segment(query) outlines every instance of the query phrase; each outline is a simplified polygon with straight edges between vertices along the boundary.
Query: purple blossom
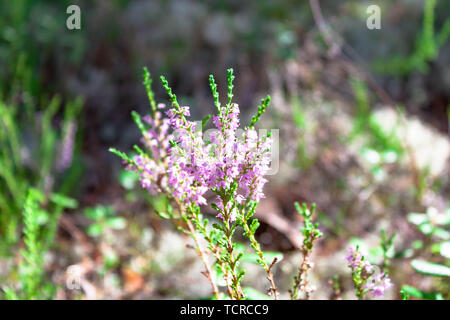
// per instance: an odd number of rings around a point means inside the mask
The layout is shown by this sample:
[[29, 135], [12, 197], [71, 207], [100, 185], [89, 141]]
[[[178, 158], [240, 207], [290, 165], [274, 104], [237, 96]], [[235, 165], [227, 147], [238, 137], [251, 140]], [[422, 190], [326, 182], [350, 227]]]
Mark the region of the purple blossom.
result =
[[224, 210], [224, 206], [223, 203], [219, 197], [216, 200], [215, 204], [217, 205], [220, 210], [217, 216], [218, 217], [223, 220], [225, 220], [224, 214], [225, 215], [228, 217], [228, 221], [231, 223], [235, 221], [237, 216], [237, 208], [230, 202], [227, 203], [226, 210]]
[[382, 274], [377, 274], [375, 275], [365, 284], [364, 289], [368, 291], [369, 294], [373, 297], [379, 297], [383, 295], [384, 295], [385, 291], [391, 287], [392, 287], [392, 284], [390, 279], [386, 273], [380, 273]]
[[[257, 131], [248, 128], [242, 135], [238, 135], [239, 119], [239, 108], [237, 104], [230, 104], [221, 108], [218, 115], [212, 118], [217, 130], [211, 134], [211, 139], [209, 143], [205, 143], [202, 132], [195, 132], [195, 123], [185, 118], [190, 115], [189, 106], [176, 106], [165, 112], [169, 119], [162, 119], [161, 112], [156, 111], [153, 118], [148, 116], [142, 119], [153, 128], [144, 134], [143, 142], [151, 152], [151, 156], [140, 155], [135, 158], [136, 163], [139, 168], [129, 168], [140, 173], [142, 186], [152, 192], [160, 190], [159, 181], [165, 178], [166, 184], [166, 191], [186, 204], [207, 205], [205, 194], [210, 190], [217, 190], [221, 192], [228, 192], [234, 183], [239, 187], [235, 190], [233, 196], [237, 204], [244, 204], [246, 199], [257, 201], [264, 197], [263, 188], [267, 181], [264, 177], [269, 168], [270, 160], [268, 154], [271, 144], [270, 138], [258, 138]], [[230, 207], [232, 202], [228, 202], [226, 210], [228, 218], [232, 223], [236, 219], [237, 211], [236, 206]], [[224, 204], [217, 200], [217, 206], [223, 211]], [[218, 217], [224, 219], [220, 211]], [[160, 103], [157, 108], [163, 108]], [[172, 146], [170, 141], [176, 144]]]
[[349, 253], [346, 257], [346, 258], [348, 262], [348, 266], [353, 270], [358, 269], [358, 268], [368, 274], [369, 274], [373, 271], [373, 267], [370, 263], [366, 261], [361, 253], [358, 249], [359, 248], [350, 247], [349, 249]]
[[392, 286], [391, 280], [385, 272], [373, 274], [374, 272], [374, 266], [365, 260], [364, 261], [364, 257], [358, 249], [358, 247], [349, 247], [349, 253], [346, 257], [348, 264], [348, 266], [352, 269], [352, 273], [358, 276], [363, 282], [362, 289], [372, 297], [379, 297], [383, 295], [387, 289]]
[[76, 123], [70, 122], [66, 128], [60, 147], [60, 153], [59, 158], [56, 165], [56, 169], [61, 172], [69, 168], [72, 163], [73, 154], [74, 148], [75, 138], [77, 127]]

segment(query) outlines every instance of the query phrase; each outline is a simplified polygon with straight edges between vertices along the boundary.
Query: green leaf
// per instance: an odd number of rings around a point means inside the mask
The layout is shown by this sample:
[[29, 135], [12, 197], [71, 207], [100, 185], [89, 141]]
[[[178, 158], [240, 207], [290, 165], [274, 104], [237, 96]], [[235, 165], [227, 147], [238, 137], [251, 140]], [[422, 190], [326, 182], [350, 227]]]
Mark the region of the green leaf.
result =
[[407, 294], [413, 297], [422, 299], [433, 300], [443, 300], [443, 298], [442, 294], [438, 293], [431, 293], [422, 291], [414, 287], [406, 285], [402, 285], [402, 291]]
[[222, 210], [216, 205], [218, 204], [212, 203], [211, 202], [211, 207], [218, 212], [222, 212]]
[[74, 209], [78, 208], [78, 204], [77, 200], [74, 199], [63, 195], [62, 194], [52, 193], [50, 196], [50, 200], [57, 205], [63, 208]]
[[103, 232], [103, 228], [101, 224], [95, 223], [91, 225], [90, 225], [87, 230], [88, 234], [94, 237], [100, 236]]
[[211, 90], [214, 100], [214, 104], [219, 112], [220, 112], [220, 107], [219, 94], [217, 90], [217, 85], [215, 82], [214, 77], [213, 75], [209, 75], [209, 82]]
[[119, 179], [120, 183], [125, 189], [130, 190], [134, 188], [136, 184], [139, 179], [139, 175], [135, 172], [127, 170], [122, 170], [119, 175]]
[[211, 116], [209, 113], [202, 121], [201, 127], [202, 129], [203, 130], [209, 120], [210, 120]]
[[152, 82], [151, 76], [147, 68], [145, 66], [143, 69], [143, 79], [144, 77], [143, 83], [146, 89], [146, 92], [152, 109], [155, 113], [157, 107], [156, 104], [154, 97], [154, 94], [151, 88]]
[[415, 240], [412, 242], [412, 246], [413, 248], [418, 250], [423, 248], [424, 244], [423, 241], [419, 240]]
[[402, 289], [401, 288], [400, 292], [402, 300], [409, 300], [410, 296], [407, 292]]
[[235, 77], [234, 77], [232, 68], [228, 68], [230, 69], [227, 69], [227, 84], [228, 90], [227, 94], [228, 100], [227, 104], [230, 105], [232, 101], [233, 95], [233, 87], [234, 89], [233, 81]]
[[218, 286], [225, 287], [226, 285], [226, 281], [225, 281], [223, 273], [220, 267], [217, 267], [216, 270], [216, 282]]
[[246, 273], [246, 271], [244, 270], [240, 270], [237, 276], [238, 282], [241, 282], [243, 278]]
[[41, 226], [45, 224], [49, 221], [49, 213], [44, 210], [38, 209], [40, 210], [36, 210], [36, 222]]
[[97, 220], [101, 219], [105, 217], [105, 211], [104, 211], [102, 206], [95, 206], [97, 207], [90, 208], [86, 208], [84, 211], [85, 216], [90, 219]]
[[225, 232], [225, 230], [223, 226], [219, 224], [215, 223], [213, 223], [213, 226], [214, 228], [219, 230]]
[[269, 104], [271, 100], [271, 98], [269, 95], [265, 97], [267, 98], [261, 100], [261, 104], [258, 107], [258, 111], [256, 115], [252, 117], [251, 124], [250, 122], [249, 128], [254, 128], [254, 126], [259, 120], [261, 116], [265, 111]]
[[426, 222], [419, 225], [418, 228], [422, 233], [426, 235], [431, 234], [434, 230], [434, 228], [432, 224], [428, 222]]
[[111, 147], [110, 149], [109, 147], [109, 152], [110, 152], [121, 158], [123, 160], [124, 160], [129, 163], [134, 163], [133, 159], [128, 156], [128, 155], [123, 152], [120, 151], [116, 149]]
[[445, 226], [450, 225], [450, 208], [448, 208], [444, 214], [438, 218], [438, 224]]
[[256, 231], [260, 225], [259, 221], [257, 219], [253, 219], [251, 223], [250, 228], [253, 234], [255, 234]]
[[112, 217], [107, 219], [106, 224], [113, 229], [118, 230], [124, 229], [126, 226], [126, 220], [122, 217]]
[[409, 215], [408, 213], [407, 219], [409, 222], [415, 224], [415, 225], [419, 225], [429, 221], [429, 219], [427, 215], [422, 213], [410, 213]]
[[143, 134], [147, 133], [147, 131], [142, 121], [141, 117], [136, 111], [132, 111], [131, 114], [134, 121], [141, 132]]
[[442, 228], [434, 228], [432, 235], [437, 237], [443, 240], [450, 240], [450, 232]]
[[389, 164], [397, 162], [398, 158], [398, 154], [396, 151], [390, 150], [386, 150], [382, 152], [382, 157], [384, 162]]
[[19, 300], [19, 298], [13, 289], [9, 287], [5, 287], [7, 288], [3, 288], [4, 293], [7, 300]]
[[244, 253], [243, 252], [239, 252], [236, 257], [235, 260], [235, 261], [239, 261], [244, 255]]
[[450, 241], [448, 241], [440, 243], [439, 250], [440, 255], [441, 255], [446, 258], [450, 259]]
[[300, 99], [298, 97], [294, 97], [294, 100], [292, 104], [291, 102], [292, 108], [292, 112], [293, 120], [295, 124], [298, 128], [303, 129], [305, 128], [306, 121], [304, 111], [303, 113], [302, 107], [300, 103]]
[[381, 161], [381, 156], [376, 150], [369, 148], [364, 148], [361, 152], [363, 158], [369, 163], [373, 165], [379, 164]]
[[171, 219], [171, 215], [164, 211], [161, 211], [154, 209], [155, 213], [160, 217], [163, 219]]
[[266, 295], [259, 291], [251, 287], [243, 287], [243, 290], [246, 297], [250, 300], [268, 300], [271, 298], [267, 295]]
[[103, 254], [104, 261], [104, 265], [106, 269], [111, 269], [115, 267], [118, 263], [119, 262], [119, 258], [117, 254], [114, 250], [105, 250], [105, 252]]
[[442, 277], [450, 277], [450, 268], [443, 265], [433, 263], [422, 260], [418, 260], [416, 259], [411, 261], [411, 265], [413, 269], [420, 273], [433, 276]]
[[[278, 258], [277, 259], [278, 262], [282, 260], [284, 256], [281, 252], [263, 252], [263, 255], [265, 259], [267, 264], [270, 265], [274, 258]], [[257, 261], [259, 260], [259, 255], [255, 253], [245, 254], [242, 260], [243, 262], [247, 262], [257, 264], [261, 264]]]

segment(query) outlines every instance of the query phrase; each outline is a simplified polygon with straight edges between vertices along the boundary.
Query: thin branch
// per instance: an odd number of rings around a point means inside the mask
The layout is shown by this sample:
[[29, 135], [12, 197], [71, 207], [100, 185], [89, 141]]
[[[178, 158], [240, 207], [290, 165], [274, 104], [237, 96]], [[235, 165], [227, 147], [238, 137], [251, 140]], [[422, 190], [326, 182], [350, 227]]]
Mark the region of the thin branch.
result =
[[303, 250], [303, 259], [301, 264], [298, 270], [298, 274], [294, 279], [294, 285], [292, 291], [290, 291], [291, 299], [296, 301], [298, 298], [298, 290], [305, 292], [306, 296], [306, 300], [310, 300], [310, 291], [308, 288], [308, 271], [311, 267], [310, 257], [311, 251]]
[[270, 267], [267, 263], [259, 244], [256, 239], [254, 235], [250, 229], [247, 222], [243, 218], [242, 223], [242, 227], [244, 228], [245, 234], [249, 239], [251, 243], [253, 248], [257, 254], [262, 263], [262, 265], [267, 274], [267, 278], [271, 286], [270, 290], [274, 296], [274, 300], [278, 300], [278, 294], [277, 289], [272, 272], [270, 271], [277, 261], [275, 257], [270, 265]]

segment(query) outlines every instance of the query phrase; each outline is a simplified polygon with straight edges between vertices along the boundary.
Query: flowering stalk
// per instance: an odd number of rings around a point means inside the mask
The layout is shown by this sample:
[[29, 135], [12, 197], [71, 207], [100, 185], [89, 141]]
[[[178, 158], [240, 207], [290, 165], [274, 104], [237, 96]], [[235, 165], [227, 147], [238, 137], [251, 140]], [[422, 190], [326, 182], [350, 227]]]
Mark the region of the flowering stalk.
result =
[[58, 160], [56, 164], [56, 169], [61, 172], [69, 168], [72, 163], [73, 153], [75, 145], [75, 137], [77, 129], [77, 125], [75, 121], [70, 121], [65, 125], [63, 138], [60, 144], [60, 149], [59, 156]]
[[190, 217], [185, 214], [183, 207], [179, 201], [175, 200], [179, 208], [181, 215], [187, 226], [189, 235], [192, 237], [196, 245], [195, 249], [197, 253], [201, 259], [205, 269], [202, 273], [208, 280], [211, 284], [214, 297], [219, 300], [219, 291], [216, 283], [214, 278], [214, 274], [212, 270], [209, 262], [205, 254], [205, 251], [198, 238], [198, 233], [194, 226], [198, 220], [194, 215]]
[[367, 262], [359, 250], [359, 246], [356, 246], [356, 248], [352, 247], [349, 248], [349, 253], [346, 257], [348, 265], [352, 272], [352, 278], [358, 299], [363, 299], [367, 294], [372, 297], [378, 297], [383, 295], [386, 290], [392, 286], [391, 280], [390, 280], [386, 272], [374, 274], [374, 266]]
[[294, 283], [293, 288], [289, 291], [292, 300], [298, 300], [299, 290], [304, 291], [306, 299], [309, 300], [313, 289], [308, 287], [308, 271], [313, 267], [313, 263], [311, 261], [311, 255], [315, 241], [323, 235], [318, 228], [318, 224], [312, 224], [312, 217], [315, 212], [315, 205], [313, 203], [310, 210], [305, 203], [302, 207], [296, 202], [295, 205], [297, 212], [304, 217], [304, 228], [302, 229], [304, 238], [301, 251], [303, 256], [302, 262], [299, 268], [298, 273], [294, 278]]
[[[261, 264], [266, 271], [275, 297], [277, 297], [271, 269], [275, 261], [269, 267], [254, 236], [256, 222], [248, 223], [251, 216], [247, 210], [250, 204], [253, 212], [258, 202], [264, 195], [262, 191], [264, 184], [268, 181], [263, 177], [268, 172], [270, 160], [268, 156], [271, 144], [270, 134], [259, 139], [254, 126], [269, 104], [270, 98], [264, 98], [257, 114], [252, 120], [250, 126], [245, 129], [242, 135], [238, 135], [239, 119], [239, 106], [232, 102], [234, 74], [230, 68], [227, 74], [228, 86], [227, 103], [221, 106], [214, 78], [210, 75], [210, 84], [218, 114], [212, 118], [216, 129], [208, 138], [198, 129], [195, 123], [186, 119], [190, 114], [189, 107], [180, 105], [164, 77], [160, 78], [173, 107], [164, 113], [169, 117], [164, 119], [160, 110], [165, 108], [165, 104], [156, 104], [151, 87], [150, 74], [144, 69], [144, 81], [153, 115], [142, 118], [136, 113], [131, 114], [143, 136], [142, 142], [146, 146], [147, 152], [135, 145], [136, 156], [132, 157], [114, 149], [110, 150], [123, 159], [127, 169], [139, 173], [142, 187], [154, 194], [165, 194], [177, 204], [180, 217], [185, 221], [187, 228], [183, 230], [193, 238], [198, 252], [205, 266], [205, 275], [211, 283], [215, 297], [220, 297], [212, 270], [197, 238], [201, 234], [208, 244], [208, 249], [214, 256], [217, 264], [224, 276], [230, 299], [245, 299], [241, 284], [245, 271], [239, 268], [239, 262], [243, 255], [236, 247], [233, 237], [238, 225], [242, 226], [252, 245], [260, 257]], [[212, 229], [208, 231], [208, 221], [200, 216], [200, 207], [208, 204], [216, 210], [219, 223], [214, 223]], [[214, 193], [216, 197], [214, 202], [209, 203], [205, 196], [207, 192]], [[172, 212], [171, 214], [157, 212], [161, 217], [175, 219]], [[202, 123], [202, 129], [208, 119], [208, 116]], [[239, 218], [245, 213], [245, 218]]]
[[394, 246], [393, 242], [396, 235], [397, 234], [393, 233], [388, 237], [386, 232], [387, 231], [383, 229], [381, 232], [381, 241], [380, 245], [383, 253], [383, 270], [387, 273], [389, 272], [390, 262], [390, 251], [394, 251]]
[[208, 232], [207, 228], [208, 222], [207, 218], [203, 220], [197, 206], [197, 210], [193, 221], [195, 224], [197, 230], [201, 233], [208, 244], [208, 248], [213, 254], [216, 259], [217, 265], [224, 278], [229, 296], [231, 299], [235, 299], [234, 292], [231, 285], [229, 274], [222, 252], [221, 248], [218, 244], [216, 240], [218, 237], [217, 229], [213, 229]]
[[239, 219], [239, 223], [244, 230], [244, 234], [250, 241], [251, 246], [255, 251], [258, 256], [257, 261], [263, 268], [267, 274], [267, 279], [270, 283], [270, 287], [269, 291], [276, 301], [278, 298], [278, 294], [277, 289], [272, 272], [272, 268], [277, 261], [276, 256], [273, 260], [270, 265], [268, 264], [258, 241], [256, 240], [255, 235], [256, 231], [259, 226], [259, 223], [257, 219], [253, 219], [249, 225], [249, 220], [253, 215], [256, 208], [256, 203], [252, 202], [249, 206], [247, 211], [240, 215]]

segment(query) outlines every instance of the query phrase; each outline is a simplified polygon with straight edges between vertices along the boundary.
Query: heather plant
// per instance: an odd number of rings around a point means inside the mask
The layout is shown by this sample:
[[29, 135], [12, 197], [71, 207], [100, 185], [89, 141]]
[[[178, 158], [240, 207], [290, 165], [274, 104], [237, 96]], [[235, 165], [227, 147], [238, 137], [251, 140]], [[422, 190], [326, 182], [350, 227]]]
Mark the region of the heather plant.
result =
[[[202, 132], [196, 129], [197, 124], [188, 120], [189, 108], [179, 104], [166, 79], [161, 76], [161, 81], [170, 99], [172, 106], [166, 113], [169, 117], [163, 119], [161, 111], [166, 105], [156, 104], [151, 87], [151, 79], [148, 72], [144, 70], [144, 80], [154, 117], [141, 117], [133, 112], [133, 117], [142, 133], [150, 155], [136, 146], [137, 155], [132, 158], [114, 149], [110, 150], [119, 155], [126, 162], [128, 169], [136, 171], [141, 175], [141, 185], [152, 193], [163, 193], [178, 209], [176, 216], [171, 203], [167, 202], [167, 212], [162, 216], [183, 220], [186, 224], [181, 229], [192, 237], [196, 244], [196, 249], [205, 266], [205, 275], [211, 283], [215, 298], [220, 297], [211, 266], [200, 242], [200, 237], [204, 238], [220, 269], [227, 284], [227, 292], [230, 298], [237, 299], [245, 298], [241, 283], [246, 271], [240, 269], [240, 263], [243, 253], [237, 247], [233, 237], [238, 227], [242, 227], [244, 234], [250, 241], [253, 248], [259, 256], [259, 262], [266, 272], [271, 286], [271, 292], [277, 299], [277, 293], [271, 270], [276, 260], [271, 262], [267, 262], [254, 235], [259, 225], [257, 219], [251, 219], [255, 211], [258, 201], [264, 196], [262, 188], [267, 181], [264, 177], [269, 168], [270, 134], [259, 139], [254, 126], [266, 109], [270, 101], [270, 97], [263, 99], [257, 113], [242, 134], [238, 137], [239, 117], [239, 106], [232, 102], [234, 72], [229, 68], [227, 78], [228, 84], [227, 103], [222, 106], [219, 100], [219, 96], [214, 78], [210, 75], [210, 84], [218, 114], [213, 119], [216, 130], [210, 133], [208, 141], [204, 141]], [[209, 204], [216, 212], [218, 222], [209, 227], [208, 222], [200, 213], [200, 207]], [[208, 191], [215, 195], [215, 199], [208, 202], [205, 196]], [[150, 125], [151, 129], [147, 130], [146, 125]]]
[[69, 101], [66, 105], [60, 129], [53, 125], [61, 104], [61, 99], [56, 95], [44, 110], [39, 110], [31, 104], [10, 105], [0, 102], [0, 209], [2, 213], [0, 217], [0, 232], [1, 236], [0, 247], [1, 254], [8, 254], [9, 248], [18, 242], [19, 238], [18, 230], [21, 222], [21, 210], [29, 188], [33, 186], [48, 195], [55, 191], [59, 194], [67, 194], [72, 190], [79, 174], [79, 167], [73, 165], [77, 124], [76, 118], [80, 111], [82, 104], [80, 99]]
[[386, 272], [376, 272], [374, 265], [367, 261], [364, 255], [360, 251], [358, 246], [349, 248], [349, 253], [346, 257], [348, 264], [348, 266], [351, 270], [353, 282], [358, 299], [362, 299], [367, 296], [372, 297], [378, 297], [383, 295], [386, 290], [392, 286], [391, 280]]
[[[165, 78], [161, 75], [161, 81], [171, 102], [171, 108], [165, 111], [167, 117], [163, 117], [164, 104], [156, 102], [151, 86], [152, 82], [149, 72], [144, 68], [144, 85], [147, 92], [152, 114], [143, 117], [132, 111], [132, 116], [143, 136], [142, 141], [146, 150], [134, 145], [135, 154], [129, 155], [113, 148], [109, 150], [122, 159], [127, 171], [134, 172], [131, 176], [122, 175], [122, 183], [128, 188], [132, 187], [137, 174], [142, 187], [159, 200], [152, 202], [153, 209], [161, 218], [172, 220], [180, 231], [190, 236], [195, 243], [194, 247], [204, 266], [203, 274], [210, 282], [214, 298], [246, 299], [258, 296], [253, 288], [243, 286], [245, 271], [242, 264], [245, 254], [241, 244], [236, 239], [239, 232], [249, 241], [257, 262], [265, 272], [268, 285], [267, 293], [275, 299], [280, 298], [273, 274], [273, 268], [281, 256], [264, 252], [255, 236], [260, 223], [254, 216], [258, 203], [264, 196], [263, 188], [267, 180], [265, 176], [269, 170], [271, 146], [271, 134], [258, 136], [255, 126], [269, 105], [270, 97], [263, 99], [251, 121], [243, 130], [239, 130], [239, 106], [233, 102], [233, 69], [227, 71], [227, 98], [225, 104], [221, 102], [214, 78], [210, 75], [209, 82], [217, 115], [212, 117], [215, 129], [203, 133], [203, 129], [211, 117], [207, 116], [200, 124], [189, 120], [190, 107], [180, 105]], [[291, 299], [310, 298], [314, 288], [309, 285], [308, 274], [313, 266], [311, 256], [315, 243], [323, 235], [313, 220], [315, 205], [310, 208], [296, 204], [297, 211], [304, 219], [302, 251], [303, 258], [290, 293]], [[361, 297], [367, 293], [381, 294], [379, 287], [381, 282], [388, 288], [388, 278], [369, 280], [356, 271], [356, 275], [365, 281], [361, 284]], [[200, 213], [207, 205], [215, 211], [216, 217], [212, 223]], [[220, 292], [217, 278], [225, 283], [226, 292]], [[212, 256], [215, 262], [209, 261]]]
[[[24, 239], [26, 247], [22, 252], [22, 256], [25, 258], [20, 270], [20, 280], [22, 284], [23, 296], [26, 299], [31, 299], [36, 298], [41, 285], [44, 273], [41, 251], [41, 243], [38, 242], [39, 228], [39, 203], [43, 201], [43, 195], [39, 191], [31, 189], [29, 192], [25, 202], [24, 209], [25, 239]], [[5, 289], [6, 299], [19, 299], [19, 295], [14, 292], [14, 290], [9, 288]]]
[[[29, 2], [17, 1], [8, 4], [4, 3], [0, 4], [0, 29], [5, 31], [0, 34], [0, 58], [2, 67], [0, 71], [0, 248], [0, 256], [11, 254], [11, 249], [20, 240], [19, 232], [22, 221], [21, 211], [29, 188], [36, 187], [47, 195], [53, 192], [68, 194], [73, 191], [79, 177], [80, 168], [73, 157], [78, 126], [77, 119], [83, 103], [80, 99], [64, 99], [64, 111], [61, 111], [62, 100], [59, 96], [49, 97], [54, 94], [55, 88], [51, 89], [52, 93], [45, 88], [46, 77], [41, 76], [45, 73], [46, 57], [52, 56], [49, 50], [55, 47], [56, 39], [62, 39], [61, 34], [66, 32], [58, 25], [64, 18], [65, 10], [49, 10], [50, 1]], [[79, 42], [80, 37], [76, 35], [69, 37], [72, 44]], [[75, 55], [70, 55], [74, 63]]]
[[[44, 258], [46, 253], [51, 248], [56, 234], [59, 218], [63, 210], [67, 208], [75, 209], [78, 203], [74, 200], [58, 194], [52, 194], [48, 199], [40, 190], [33, 188], [29, 188], [23, 208], [24, 238], [24, 247], [20, 252], [19, 264], [13, 272], [18, 274], [19, 281], [17, 286], [12, 286], [3, 288], [6, 299], [14, 300], [19, 299], [27, 300], [42, 299], [51, 299], [55, 292], [55, 287], [51, 282], [47, 281], [44, 266]], [[50, 213], [47, 208], [52, 208]]]
[[381, 233], [381, 237], [380, 246], [382, 252], [383, 260], [382, 267], [383, 265], [383, 270], [388, 273], [389, 271], [391, 258], [393, 257], [395, 252], [394, 249], [394, 241], [396, 234], [397, 233], [392, 233], [389, 237], [385, 229], [382, 229]]
[[304, 291], [306, 300], [309, 300], [314, 289], [308, 285], [308, 271], [313, 268], [313, 264], [311, 260], [311, 256], [315, 241], [323, 236], [322, 232], [318, 228], [318, 223], [312, 223], [312, 217], [315, 212], [315, 203], [309, 209], [306, 204], [300, 206], [296, 201], [295, 206], [297, 211], [304, 219], [304, 226], [302, 230], [303, 236], [304, 237], [301, 250], [302, 252], [302, 261], [297, 274], [294, 278], [294, 285], [290, 292], [291, 299], [296, 301], [299, 297], [299, 291]]

